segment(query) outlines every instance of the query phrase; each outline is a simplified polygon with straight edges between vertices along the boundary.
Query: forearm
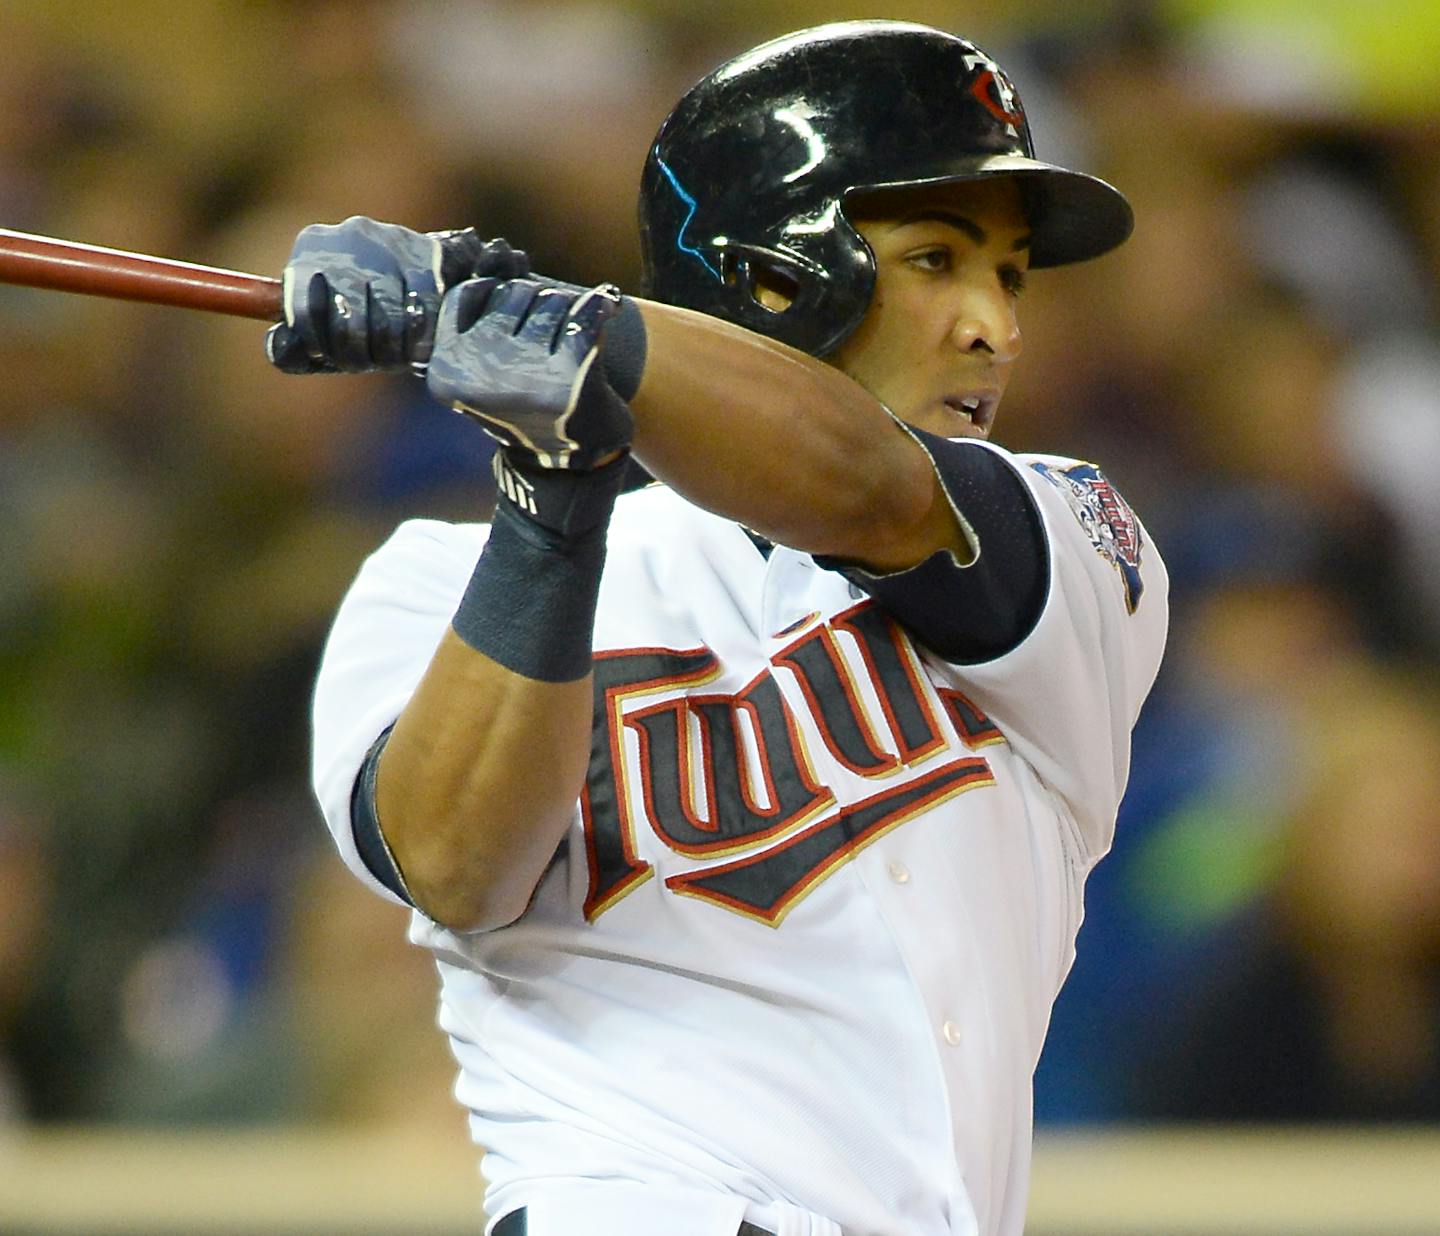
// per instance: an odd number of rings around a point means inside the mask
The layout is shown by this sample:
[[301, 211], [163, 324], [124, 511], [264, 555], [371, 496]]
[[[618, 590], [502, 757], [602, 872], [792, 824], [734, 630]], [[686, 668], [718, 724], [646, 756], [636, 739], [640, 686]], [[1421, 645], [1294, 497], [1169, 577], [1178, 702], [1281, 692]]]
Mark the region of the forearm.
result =
[[641, 301], [649, 342], [643, 380], [631, 404], [635, 414], [634, 451], [652, 473], [703, 507], [736, 520], [782, 544], [891, 569], [912, 565], [940, 546], [969, 552], [926, 453], [874, 398], [840, 371], [784, 345], [700, 313]]
[[588, 764], [591, 709], [591, 678], [545, 683], [513, 672], [447, 631], [414, 695], [398, 719], [382, 755], [376, 782], [376, 806], [386, 839], [418, 906], [436, 920], [459, 930], [490, 929], [518, 917], [569, 826]]

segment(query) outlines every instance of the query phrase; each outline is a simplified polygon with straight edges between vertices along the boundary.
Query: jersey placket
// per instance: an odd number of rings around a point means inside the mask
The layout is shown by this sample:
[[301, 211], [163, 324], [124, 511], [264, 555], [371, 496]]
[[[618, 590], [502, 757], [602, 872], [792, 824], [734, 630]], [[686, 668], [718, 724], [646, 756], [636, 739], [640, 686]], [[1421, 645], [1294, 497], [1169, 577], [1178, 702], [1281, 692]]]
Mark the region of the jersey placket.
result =
[[[954, 1189], [982, 1209], [988, 1181], [963, 1179], [959, 1163], [987, 1163], [996, 1149], [986, 1142], [1001, 1115], [990, 1108], [997, 1079], [986, 1075], [995, 1055], [983, 959], [965, 898], [974, 890], [956, 887], [944, 856], [926, 854], [940, 832], [956, 820], [918, 821], [856, 859], [861, 879], [890, 927], [926, 1016], [928, 1037], [945, 1090], [956, 1151]], [[948, 803], [937, 810], [944, 816], [958, 807]]]
[[[925, 848], [941, 841], [935, 828], [945, 829], [944, 822], [917, 820], [857, 854], [854, 861], [864, 887], [877, 904], [905, 962], [926, 1021], [925, 1036], [932, 1045], [939, 1079], [944, 1086], [960, 1161], [988, 1163], [995, 1148], [985, 1144], [993, 1114], [989, 1109], [993, 1085], [986, 1085], [985, 1064], [995, 1058], [982, 957], [965, 901], [975, 890], [956, 887], [946, 856], [926, 857]], [[806, 618], [827, 619], [837, 600], [851, 600], [853, 591], [847, 585], [842, 599], [827, 584], [834, 580], [806, 555], [778, 546], [769, 557], [761, 605], [763, 629], [774, 638], [802, 628]], [[989, 1188], [986, 1180], [964, 1181], [955, 1161], [952, 1195], [966, 1199]], [[954, 802], [936, 808], [954, 825]], [[917, 824], [927, 839], [914, 836]], [[965, 753], [957, 740], [955, 754]]]

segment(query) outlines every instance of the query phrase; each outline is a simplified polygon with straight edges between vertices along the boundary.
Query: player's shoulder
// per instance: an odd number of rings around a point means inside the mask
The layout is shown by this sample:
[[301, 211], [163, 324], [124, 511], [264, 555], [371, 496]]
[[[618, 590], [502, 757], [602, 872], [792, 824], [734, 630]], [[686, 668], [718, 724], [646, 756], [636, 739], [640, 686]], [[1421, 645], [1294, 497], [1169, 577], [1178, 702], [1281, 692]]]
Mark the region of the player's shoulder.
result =
[[402, 542], [427, 543], [442, 545], [462, 545], [484, 540], [488, 533], [490, 525], [488, 520], [458, 520], [454, 521], [428, 517], [416, 517], [403, 520], [396, 525], [390, 539]]
[[1101, 511], [1134, 521], [1136, 515], [1116, 486], [1097, 463], [1088, 460], [1041, 452], [1014, 452], [989, 441], [975, 444], [1006, 459], [1036, 493], [1043, 498], [1059, 498], [1085, 521], [1085, 515]]
[[370, 555], [369, 564], [381, 564], [412, 560], [432, 562], [438, 564], [454, 561], [467, 562], [472, 566], [489, 533], [489, 524], [482, 522], [452, 522], [431, 518], [414, 518], [399, 523], [384, 542]]
[[[405, 520], [371, 553], [362, 570], [362, 577], [395, 581], [414, 580], [418, 577], [448, 579], [459, 575], [468, 579], [491, 531], [489, 522], [451, 522], [430, 518]], [[666, 485], [655, 483], [621, 495], [614, 506], [608, 536], [613, 556], [616, 552], [662, 552], [705, 539], [730, 522], [693, 504]]]
[[[430, 518], [416, 518], [401, 522], [368, 559], [361, 574], [389, 578], [413, 578], [418, 574], [448, 577], [461, 574], [467, 579], [492, 529], [488, 522], [451, 522]], [[703, 538], [711, 526], [728, 522], [696, 506], [663, 484], [654, 483], [619, 496], [613, 511], [608, 536], [613, 552], [627, 547], [659, 549]]]
[[986, 447], [1007, 457], [1013, 466], [1044, 477], [1054, 473], [1063, 473], [1080, 468], [1090, 468], [1099, 470], [1099, 466], [1092, 461], [1051, 453], [1024, 451], [1011, 451], [992, 443], [986, 442]]
[[1084, 465], [1096, 466], [1089, 461], [1051, 453], [1035, 452], [1011, 452], [1012, 458], [1028, 466], [1039, 468], [1065, 468]]
[[449, 603], [452, 594], [468, 579], [489, 533], [488, 523], [453, 523], [433, 518], [403, 520], [364, 560], [346, 600], [352, 604], [374, 601], [382, 596], [404, 604]]
[[1034, 452], [1010, 452], [986, 443], [1009, 458], [1011, 462], [1031, 483], [1033, 487], [1057, 493], [1071, 506], [1117, 508], [1134, 518], [1134, 513], [1118, 489], [1099, 464], [1088, 460], [1054, 454]]
[[1108, 563], [1123, 582], [1127, 613], [1135, 613], [1143, 592], [1168, 593], [1168, 577], [1158, 551], [1138, 514], [1100, 466], [1090, 461], [1050, 454], [1026, 454], [1018, 457], [1030, 478], [1031, 489], [1054, 514], [1046, 517], [1052, 548], [1064, 542], [1080, 548], [1080, 557], [1095, 564]]

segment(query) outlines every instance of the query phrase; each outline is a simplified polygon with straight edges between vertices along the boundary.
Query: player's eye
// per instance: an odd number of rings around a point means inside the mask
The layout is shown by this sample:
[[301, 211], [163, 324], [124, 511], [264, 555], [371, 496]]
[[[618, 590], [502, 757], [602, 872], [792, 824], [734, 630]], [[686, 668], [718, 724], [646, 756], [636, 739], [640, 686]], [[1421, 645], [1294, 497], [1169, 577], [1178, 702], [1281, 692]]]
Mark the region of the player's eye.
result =
[[1000, 269], [999, 276], [1001, 285], [1010, 296], [1018, 296], [1025, 290], [1027, 283], [1026, 272], [1017, 266], [1007, 265]]
[[906, 262], [916, 268], [929, 273], [942, 273], [951, 269], [952, 261], [950, 250], [944, 246], [933, 246], [910, 253], [906, 257]]

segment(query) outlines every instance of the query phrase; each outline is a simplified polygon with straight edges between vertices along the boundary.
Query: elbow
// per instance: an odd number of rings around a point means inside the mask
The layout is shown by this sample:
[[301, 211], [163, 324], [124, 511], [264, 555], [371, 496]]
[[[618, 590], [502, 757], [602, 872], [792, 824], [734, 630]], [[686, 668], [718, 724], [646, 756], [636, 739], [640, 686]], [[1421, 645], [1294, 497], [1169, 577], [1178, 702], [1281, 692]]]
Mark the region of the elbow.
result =
[[518, 795], [483, 771], [474, 777], [441, 776], [390, 762], [397, 749], [392, 742], [382, 759], [376, 785], [375, 817], [413, 906], [429, 919], [455, 932], [476, 933], [508, 926], [522, 915], [570, 828], [579, 787], [566, 798], [567, 783], [556, 777], [554, 784], [564, 786], [539, 803], [523, 792], [537, 782], [522, 779]]
[[923, 449], [898, 426], [860, 456], [865, 462], [849, 485], [842, 518], [833, 526], [834, 545], [823, 548], [825, 553], [890, 569], [913, 565], [937, 547], [937, 529], [950, 526], [949, 506], [930, 460]]
[[798, 548], [839, 557], [853, 557], [856, 550], [892, 540], [907, 542], [932, 518], [938, 481], [929, 455], [912, 434], [863, 387], [830, 371], [801, 369], [793, 376], [790, 418], [807, 440], [803, 456], [808, 474], [798, 486], [811, 499], [798, 510], [787, 503], [787, 518], [796, 521], [803, 542], [787, 541]]
[[897, 426], [883, 450], [877, 452], [876, 466], [868, 475], [857, 517], [872, 533], [888, 531], [908, 538], [932, 519], [937, 500], [945, 502], [932, 461], [918, 443]]
[[488, 932], [513, 923], [526, 911], [538, 880], [528, 882], [520, 873], [476, 872], [472, 863], [453, 863], [433, 872], [423, 871], [407, 875], [407, 885], [416, 907], [426, 916], [447, 929], [462, 934]]
[[473, 889], [460, 890], [439, 890], [417, 897], [417, 906], [425, 915], [456, 934], [472, 934], [488, 932], [510, 925], [522, 916], [529, 903], [529, 895], [522, 899], [499, 889], [494, 895], [477, 895]]
[[400, 821], [393, 826], [387, 816], [387, 829], [396, 833], [389, 843], [414, 906], [432, 920], [457, 933], [486, 932], [511, 924], [523, 915], [562, 842], [570, 824], [569, 811], [540, 817], [428, 815], [422, 828], [405, 813], [397, 812]]

